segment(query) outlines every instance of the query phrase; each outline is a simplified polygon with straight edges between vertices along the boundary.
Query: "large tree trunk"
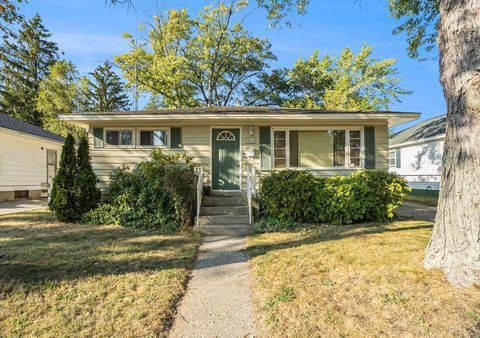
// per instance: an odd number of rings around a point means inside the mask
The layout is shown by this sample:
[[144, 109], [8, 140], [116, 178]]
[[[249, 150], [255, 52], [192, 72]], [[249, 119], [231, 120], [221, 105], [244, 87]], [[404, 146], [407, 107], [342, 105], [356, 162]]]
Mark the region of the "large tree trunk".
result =
[[438, 42], [440, 55], [440, 68], [441, 80], [447, 105], [447, 132], [445, 143], [441, 188], [437, 215], [431, 240], [427, 248], [424, 263], [425, 268], [437, 268], [442, 270], [449, 282], [460, 287], [466, 287], [475, 284], [480, 284], [480, 0], [440, 0], [440, 22]]

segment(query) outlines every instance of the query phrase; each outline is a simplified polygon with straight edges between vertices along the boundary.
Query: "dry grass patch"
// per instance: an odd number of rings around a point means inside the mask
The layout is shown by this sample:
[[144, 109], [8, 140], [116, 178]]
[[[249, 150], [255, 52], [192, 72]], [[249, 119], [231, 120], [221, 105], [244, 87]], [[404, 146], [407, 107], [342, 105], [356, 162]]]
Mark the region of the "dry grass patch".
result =
[[175, 305], [184, 292], [186, 282], [196, 254], [199, 238], [194, 234], [183, 234], [167, 236], [153, 232], [110, 226], [99, 226], [57, 223], [50, 212], [41, 212], [19, 214], [0, 217], [0, 336], [40, 336], [59, 337], [70, 336], [81, 337], [104, 336], [165, 336], [173, 316]]
[[457, 289], [449, 285], [439, 271], [427, 271], [422, 268], [423, 251], [431, 234], [432, 222], [407, 221], [394, 223], [347, 226], [330, 226], [290, 233], [275, 233], [250, 236], [248, 243], [248, 249], [252, 259], [256, 311], [264, 336], [286, 337], [331, 336], [408, 336], [455, 337], [480, 335], [480, 288]]

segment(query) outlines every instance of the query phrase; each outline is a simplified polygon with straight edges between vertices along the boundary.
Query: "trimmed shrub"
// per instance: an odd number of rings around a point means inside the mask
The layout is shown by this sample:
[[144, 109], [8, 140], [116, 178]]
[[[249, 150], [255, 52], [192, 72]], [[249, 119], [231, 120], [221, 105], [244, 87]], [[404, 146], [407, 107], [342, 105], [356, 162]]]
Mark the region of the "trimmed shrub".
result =
[[400, 203], [409, 189], [404, 179], [398, 175], [378, 170], [363, 170], [348, 177], [338, 176], [331, 178], [323, 178], [308, 172], [285, 170], [276, 172], [262, 179], [260, 192], [261, 204], [267, 216], [282, 221], [305, 223], [351, 224], [356, 222], [369, 221], [382, 221], [390, 219], [394, 216], [393, 211]]
[[[191, 185], [196, 179], [190, 156], [182, 153], [172, 154], [165, 154], [159, 149], [153, 149], [151, 159], [141, 162], [132, 170], [127, 166], [123, 166], [113, 171], [110, 176], [111, 207], [102, 206], [86, 214], [82, 221], [89, 223], [102, 223], [106, 221], [128, 227], [159, 230], [165, 233], [171, 233], [177, 231], [181, 225], [193, 225], [193, 219], [188, 222], [190, 205], [195, 205], [195, 182], [192, 193]], [[165, 183], [171, 180], [180, 186], [174, 188], [172, 184]]]
[[77, 173], [74, 182], [78, 209], [77, 213], [81, 215], [95, 208], [100, 200], [101, 196], [100, 190], [96, 187], [97, 179], [91, 165], [91, 159], [89, 151], [88, 139], [84, 136], [80, 140], [77, 155]]
[[50, 196], [49, 208], [54, 212], [58, 220], [67, 222], [75, 220], [78, 216], [78, 208], [75, 191], [75, 178], [77, 174], [77, 163], [75, 147], [75, 141], [72, 135], [68, 134], [63, 145], [60, 163], [58, 172], [54, 180]]

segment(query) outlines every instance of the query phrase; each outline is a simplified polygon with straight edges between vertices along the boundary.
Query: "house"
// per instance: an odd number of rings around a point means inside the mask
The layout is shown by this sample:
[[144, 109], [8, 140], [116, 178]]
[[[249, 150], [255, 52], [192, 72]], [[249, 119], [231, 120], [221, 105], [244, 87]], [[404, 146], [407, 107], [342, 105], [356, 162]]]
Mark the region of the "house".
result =
[[245, 190], [247, 166], [254, 167], [259, 174], [273, 170], [289, 168], [303, 170], [310, 170], [323, 176], [346, 175], [363, 168], [374, 168], [388, 170], [388, 128], [417, 119], [421, 114], [383, 111], [361, 111], [357, 112], [257, 107], [219, 107], [213, 108], [170, 109], [151, 111], [137, 111], [94, 113], [76, 113], [60, 116], [65, 120], [88, 130], [93, 168], [99, 180], [100, 187], [105, 193], [111, 170], [123, 164], [133, 165], [149, 157], [152, 148], [158, 147], [167, 152], [186, 152], [194, 156], [194, 160], [209, 176], [212, 190], [233, 191]]
[[390, 140], [389, 163], [389, 170], [404, 176], [411, 188], [421, 190], [434, 190], [438, 192], [441, 174], [444, 140], [446, 132], [446, 115], [441, 115], [424, 121], [393, 135]]
[[56, 173], [64, 139], [65, 138], [14, 118], [0, 112], [0, 201], [12, 200], [18, 198], [39, 198], [41, 193], [41, 184], [46, 183], [52, 180]]

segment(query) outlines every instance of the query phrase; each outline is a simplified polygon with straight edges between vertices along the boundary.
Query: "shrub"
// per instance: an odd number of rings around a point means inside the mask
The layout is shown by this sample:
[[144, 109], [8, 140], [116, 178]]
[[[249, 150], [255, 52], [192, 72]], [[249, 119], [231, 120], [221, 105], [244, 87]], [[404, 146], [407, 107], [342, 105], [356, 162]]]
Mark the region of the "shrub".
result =
[[100, 200], [101, 194], [100, 190], [96, 186], [96, 176], [92, 169], [88, 141], [84, 135], [80, 140], [77, 155], [77, 173], [74, 181], [76, 196], [78, 211], [77, 209], [77, 214], [81, 215], [95, 208]]
[[393, 211], [400, 203], [409, 189], [404, 179], [398, 175], [378, 170], [364, 170], [347, 177], [338, 176], [331, 178], [324, 178], [316, 176], [308, 172], [285, 170], [273, 173], [262, 179], [260, 192], [261, 204], [267, 216], [280, 221], [310, 223], [350, 224], [361, 221], [383, 221], [393, 218]]
[[99, 205], [98, 207], [87, 212], [81, 216], [81, 222], [91, 224], [119, 224], [119, 220], [116, 216], [116, 211], [113, 205], [108, 203], [104, 203]]
[[74, 184], [77, 173], [77, 164], [75, 146], [75, 141], [72, 135], [68, 134], [63, 145], [59, 169], [54, 181], [50, 196], [49, 208], [54, 212], [58, 220], [63, 221], [74, 221], [78, 216], [78, 206], [77, 204]]
[[[127, 166], [123, 166], [113, 171], [110, 176], [110, 187], [111, 203], [110, 207], [103, 206], [89, 213], [83, 220], [88, 223], [95, 223], [105, 220], [124, 226], [130, 227], [159, 230], [166, 233], [174, 232], [179, 229], [180, 225], [192, 225], [193, 218], [188, 221], [191, 215], [188, 211], [191, 205], [195, 205], [195, 182], [193, 186], [193, 193], [191, 186], [196, 180], [190, 155], [178, 153], [174, 154], [165, 154], [159, 149], [153, 149], [150, 160], [142, 161], [132, 170]], [[174, 188], [174, 184], [166, 184], [170, 181], [175, 182], [178, 186]]]

